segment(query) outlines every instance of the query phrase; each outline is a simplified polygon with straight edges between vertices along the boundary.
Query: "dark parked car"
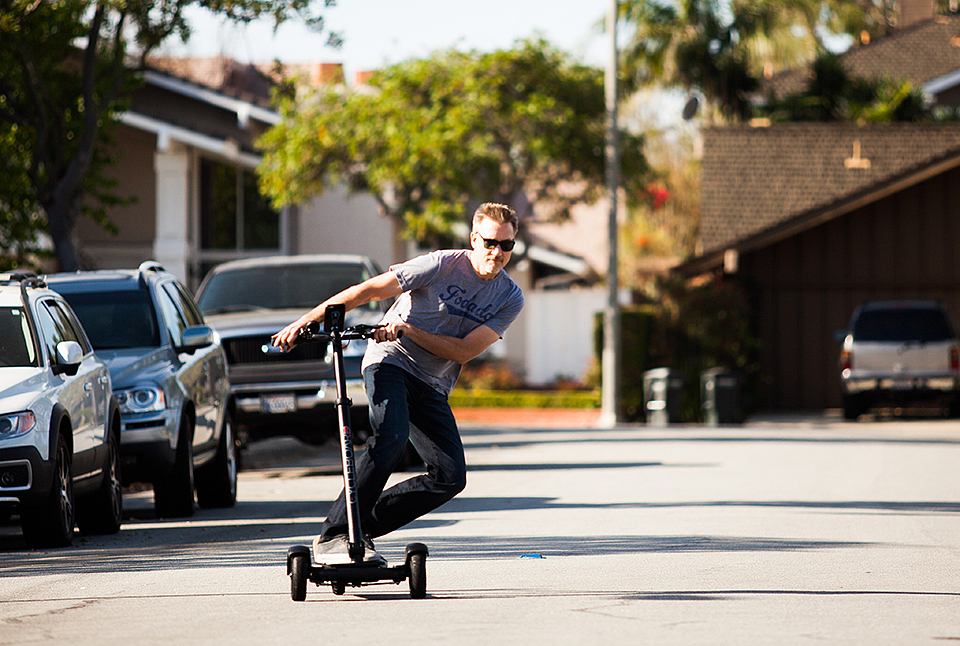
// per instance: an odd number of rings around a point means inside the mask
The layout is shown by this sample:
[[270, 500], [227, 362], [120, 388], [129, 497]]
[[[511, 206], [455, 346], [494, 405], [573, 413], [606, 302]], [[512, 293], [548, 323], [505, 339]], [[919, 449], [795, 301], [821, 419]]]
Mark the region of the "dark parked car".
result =
[[[210, 324], [218, 331], [227, 353], [239, 432], [249, 441], [280, 435], [296, 436], [306, 442], [319, 443], [336, 436], [335, 387], [332, 357], [325, 344], [302, 344], [287, 353], [265, 354], [260, 350], [272, 335], [333, 294], [381, 272], [369, 258], [356, 255], [302, 255], [248, 259], [220, 264], [208, 274], [198, 289], [197, 302]], [[368, 423], [367, 402], [360, 367], [367, 342], [352, 341], [345, 351], [345, 367], [348, 395], [352, 401], [352, 421], [361, 434]], [[378, 322], [386, 308], [386, 303], [371, 303], [348, 312], [346, 325]]]
[[71, 545], [76, 524], [84, 534], [111, 534], [120, 531], [122, 512], [122, 490], [120, 478], [120, 415], [106, 364], [96, 356], [87, 335], [68, 304], [38, 278], [21, 274], [0, 274], [0, 512], [19, 515], [25, 541], [29, 547], [55, 547]]
[[94, 348], [109, 366], [122, 417], [121, 450], [124, 481], [153, 483], [156, 513], [165, 517], [192, 516], [196, 499], [202, 507], [230, 507], [236, 502], [237, 468], [235, 437], [231, 418], [229, 384], [224, 351], [213, 329], [207, 326], [194, 300], [177, 278], [155, 262], [145, 262], [137, 270], [101, 270], [47, 276], [48, 284], [66, 298], [87, 330]]
[[946, 310], [939, 302], [919, 300], [870, 301], [857, 308], [844, 335], [840, 359], [840, 370], [844, 416], [852, 421], [873, 406], [885, 403], [899, 404], [932, 401], [940, 402], [946, 410], [956, 414], [960, 399], [960, 344]]

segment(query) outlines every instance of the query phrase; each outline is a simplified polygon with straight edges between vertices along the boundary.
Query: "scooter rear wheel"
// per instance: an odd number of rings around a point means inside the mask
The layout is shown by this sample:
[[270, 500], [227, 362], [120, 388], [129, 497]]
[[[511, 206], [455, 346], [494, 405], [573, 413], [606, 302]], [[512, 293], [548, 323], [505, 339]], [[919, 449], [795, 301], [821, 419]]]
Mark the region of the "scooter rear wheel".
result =
[[290, 575], [291, 581], [291, 596], [294, 601], [304, 601], [306, 597], [306, 593], [309, 565], [309, 556], [305, 555], [295, 555], [291, 557], [291, 571]]

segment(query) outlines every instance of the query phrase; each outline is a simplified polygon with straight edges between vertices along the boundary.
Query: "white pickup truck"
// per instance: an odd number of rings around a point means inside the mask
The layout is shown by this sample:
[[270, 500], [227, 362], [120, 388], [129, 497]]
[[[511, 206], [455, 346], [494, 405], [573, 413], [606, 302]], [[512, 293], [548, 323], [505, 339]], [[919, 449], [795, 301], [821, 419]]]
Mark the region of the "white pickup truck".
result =
[[924, 300], [870, 301], [857, 308], [846, 331], [840, 356], [840, 370], [844, 417], [853, 421], [872, 407], [883, 403], [902, 404], [927, 400], [939, 402], [951, 413], [957, 412], [960, 393], [960, 345], [946, 310], [939, 302]]

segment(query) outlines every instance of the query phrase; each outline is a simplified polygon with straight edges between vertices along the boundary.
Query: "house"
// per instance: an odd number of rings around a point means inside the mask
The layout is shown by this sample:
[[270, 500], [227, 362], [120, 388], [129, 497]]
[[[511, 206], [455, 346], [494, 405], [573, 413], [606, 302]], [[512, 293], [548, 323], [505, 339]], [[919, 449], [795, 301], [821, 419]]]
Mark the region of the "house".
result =
[[[740, 283], [754, 300], [757, 331], [763, 345], [761, 401], [769, 408], [818, 408], [840, 406], [837, 330], [844, 329], [856, 304], [871, 298], [928, 297], [941, 299], [960, 323], [960, 262], [954, 249], [960, 241], [960, 227], [955, 214], [960, 201], [960, 123], [874, 125], [798, 123], [708, 129], [704, 134], [701, 239], [703, 252], [677, 268], [687, 277], [712, 273]], [[955, 14], [916, 20], [889, 36], [854, 48], [840, 58], [849, 73], [868, 78], [906, 78], [939, 106], [952, 111], [960, 104], [960, 16]], [[797, 90], [804, 74], [796, 71], [770, 80], [779, 94]]]
[[708, 129], [704, 134], [702, 236], [705, 253], [682, 264], [677, 271], [689, 276], [713, 273], [741, 284], [754, 303], [757, 331], [763, 346], [761, 367], [764, 384], [761, 400], [766, 407], [780, 409], [836, 407], [840, 404], [837, 330], [844, 329], [856, 304], [871, 298], [929, 297], [941, 299], [960, 323], [960, 217], [960, 124], [896, 124], [859, 126], [852, 124], [794, 123], [761, 128], [746, 126]]
[[[370, 198], [351, 198], [337, 186], [305, 205], [276, 209], [259, 194], [254, 171], [261, 158], [253, 142], [280, 119], [269, 103], [270, 80], [262, 69], [220, 58], [183, 61], [156, 60], [144, 75], [144, 85], [133, 98], [115, 138], [121, 161], [112, 171], [119, 184], [118, 194], [136, 198], [132, 204], [111, 208], [109, 216], [120, 232], [114, 237], [90, 221], [81, 221], [76, 232], [87, 264], [104, 268], [136, 266], [146, 258], [155, 258], [194, 289], [208, 269], [219, 262], [251, 256], [322, 251], [334, 247], [345, 253], [366, 253], [385, 265], [393, 260], [392, 237], [369, 239], [355, 235], [357, 231], [391, 227]], [[310, 76], [317, 82], [342, 79], [341, 67], [317, 65]], [[316, 226], [317, 219], [349, 222], [353, 228]]]
[[[121, 196], [134, 196], [135, 202], [111, 208], [108, 216], [120, 231], [115, 237], [87, 219], [78, 223], [77, 236], [82, 255], [88, 267], [107, 268], [135, 267], [147, 259], [155, 259], [195, 289], [211, 266], [233, 259], [265, 255], [334, 252], [367, 254], [382, 268], [411, 257], [419, 250], [399, 237], [395, 221], [381, 214], [375, 201], [370, 195], [350, 194], [343, 186], [334, 186], [304, 204], [275, 209], [258, 191], [255, 172], [261, 158], [254, 141], [281, 118], [269, 105], [272, 69], [218, 59], [154, 60], [122, 120], [115, 140], [121, 163], [111, 170]], [[573, 305], [555, 289], [545, 295], [542, 288], [592, 284], [598, 275], [584, 259], [550, 242], [547, 237], [519, 252], [510, 273], [527, 295], [528, 306], [502, 343], [494, 344], [495, 355], [509, 361], [517, 373], [536, 383], [547, 383], [559, 376], [579, 378], [587, 370], [591, 357], [593, 312], [604, 304], [600, 293], [582, 290], [572, 295]], [[297, 71], [314, 84], [343, 82], [342, 66], [336, 64], [299, 65]], [[564, 326], [548, 324], [562, 318]], [[558, 354], [556, 347], [569, 348]]]
[[[855, 307], [867, 299], [925, 297], [942, 300], [960, 325], [960, 258], [955, 250], [960, 242], [960, 129], [959, 123], [863, 125], [847, 123], [800, 123], [770, 125], [759, 122], [753, 125], [710, 128], [704, 132], [702, 176], [701, 253], [675, 269], [689, 277], [709, 275], [741, 284], [753, 302], [757, 334], [762, 342], [760, 403], [769, 410], [840, 407], [838, 330], [844, 330]], [[902, 79], [923, 90], [925, 97], [944, 111], [955, 112], [960, 104], [960, 14], [934, 16], [932, 0], [903, 0], [900, 25], [891, 35], [860, 44], [841, 56], [841, 64], [853, 77]], [[774, 76], [767, 87], [777, 96], [799, 91], [809, 78], [806, 69]]]

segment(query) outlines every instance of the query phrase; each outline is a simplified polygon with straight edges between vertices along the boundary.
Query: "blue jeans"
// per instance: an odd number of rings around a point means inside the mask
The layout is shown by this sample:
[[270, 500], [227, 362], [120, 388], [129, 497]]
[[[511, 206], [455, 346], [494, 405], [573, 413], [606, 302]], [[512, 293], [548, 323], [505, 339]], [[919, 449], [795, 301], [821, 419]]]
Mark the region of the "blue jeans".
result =
[[[364, 535], [373, 538], [384, 535], [401, 527], [445, 503], [463, 490], [466, 484], [466, 466], [463, 448], [455, 420], [447, 398], [424, 382], [398, 367], [388, 364], [376, 364], [363, 371], [368, 396], [373, 433], [356, 462], [357, 487], [361, 527]], [[388, 479], [403, 457], [408, 438], [426, 464], [427, 472], [404, 481], [384, 491]], [[321, 532], [324, 541], [347, 533], [347, 518], [345, 500], [343, 491], [329, 511]]]

